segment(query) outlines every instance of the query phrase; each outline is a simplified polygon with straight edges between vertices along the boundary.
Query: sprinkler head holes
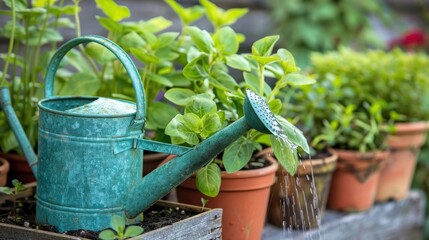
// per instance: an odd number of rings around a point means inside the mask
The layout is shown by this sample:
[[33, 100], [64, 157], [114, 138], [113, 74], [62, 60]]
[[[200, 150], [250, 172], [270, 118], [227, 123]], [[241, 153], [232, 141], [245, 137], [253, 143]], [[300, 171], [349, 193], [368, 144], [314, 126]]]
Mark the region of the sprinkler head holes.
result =
[[285, 136], [284, 132], [281, 126], [267, 104], [264, 99], [251, 90], [247, 89], [246, 92], [246, 97], [244, 106], [245, 116], [247, 121], [249, 125], [260, 132], [272, 134], [277, 137], [281, 137]]

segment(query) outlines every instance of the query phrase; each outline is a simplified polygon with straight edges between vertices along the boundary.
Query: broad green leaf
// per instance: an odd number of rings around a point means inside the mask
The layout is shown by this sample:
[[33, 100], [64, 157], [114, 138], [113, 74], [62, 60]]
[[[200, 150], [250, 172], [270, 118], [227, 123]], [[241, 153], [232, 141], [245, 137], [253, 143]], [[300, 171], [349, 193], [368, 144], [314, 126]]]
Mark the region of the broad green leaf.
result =
[[264, 65], [276, 62], [280, 60], [280, 59], [277, 55], [265, 56], [248, 55], [249, 58], [253, 59], [260, 65]]
[[207, 0], [200, 0], [200, 4], [204, 7], [206, 14], [207, 17], [212, 24], [216, 27], [220, 27], [221, 23], [221, 17], [224, 12], [223, 9], [219, 8], [213, 3]]
[[[57, 6], [52, 6], [47, 10], [51, 13], [55, 15], [72, 15], [75, 13], [76, 9], [76, 7], [73, 5], [67, 5], [65, 6], [61, 6], [63, 7]], [[77, 12], [80, 12], [82, 8], [78, 7], [77, 8]]]
[[188, 113], [184, 115], [176, 115], [165, 128], [165, 133], [172, 137], [172, 141], [181, 142], [185, 142], [193, 146], [199, 144], [199, 139], [197, 134], [198, 134], [201, 127], [202, 123], [201, 119], [196, 115], [192, 113]]
[[65, 57], [65, 62], [71, 65], [79, 72], [91, 72], [92, 70], [87, 61], [78, 50], [74, 49], [71, 49], [67, 54]]
[[252, 54], [256, 56], [264, 56], [266, 57], [271, 55], [275, 44], [278, 41], [279, 37], [278, 35], [275, 35], [271, 36], [267, 36], [263, 38], [256, 41], [252, 46]]
[[208, 61], [208, 56], [206, 55], [200, 55], [200, 56], [194, 59], [185, 66], [183, 70], [183, 73], [185, 77], [191, 80], [203, 80], [209, 77], [209, 75], [207, 71], [208, 65], [207, 67]]
[[237, 85], [237, 84], [234, 78], [226, 72], [224, 71], [220, 68], [212, 68], [212, 70], [210, 73], [210, 83], [218, 88], [220, 88], [226, 90], [232, 90], [236, 89]]
[[309, 144], [308, 146], [307, 140], [302, 132], [302, 131], [297, 128], [291, 123], [284, 118], [280, 116], [276, 116], [278, 121], [282, 127], [286, 135], [291, 142], [299, 146], [307, 153], [311, 152], [310, 151]]
[[117, 58], [116, 57], [111, 51], [107, 49], [103, 46], [97, 43], [90, 42], [92, 43], [88, 43], [85, 48], [85, 52], [91, 57], [101, 64], [105, 64], [113, 61]]
[[270, 101], [268, 105], [269, 105], [269, 107], [274, 114], [279, 114], [282, 109], [282, 101], [279, 99], [275, 99], [271, 101]]
[[141, 234], [145, 231], [144, 230], [142, 227], [138, 226], [128, 226], [125, 231], [124, 237], [126, 238], [136, 236]]
[[214, 44], [213, 40], [210, 35], [206, 30], [202, 30], [196, 27], [191, 26], [193, 27], [187, 27], [183, 30], [186, 32], [190, 35], [197, 48], [201, 51], [206, 53], [210, 53], [214, 48]]
[[99, 8], [101, 8], [104, 13], [111, 19], [117, 22], [130, 17], [130, 12], [128, 8], [128, 7], [116, 4], [115, 1], [111, 0], [95, 0], [96, 3]]
[[[250, 73], [245, 72], [243, 75], [246, 84], [246, 88], [247, 87], [253, 91], [258, 93], [260, 92], [259, 89], [260, 89], [259, 80], [256, 76]], [[271, 89], [268, 83], [264, 82], [264, 93], [265, 95], [269, 95], [271, 91]]]
[[0, 187], [0, 193], [2, 193], [8, 195], [12, 195], [13, 193], [9, 187]]
[[156, 56], [151, 53], [149, 53], [146, 49], [142, 48], [131, 48], [130, 50], [131, 52], [137, 59], [146, 64], [157, 63], [161, 62], [160, 61], [160, 59]]
[[180, 88], [171, 88], [173, 89], [169, 89], [164, 95], [164, 97], [175, 104], [179, 105], [180, 106], [184, 106], [190, 102], [191, 101], [192, 101], [195, 94], [192, 90]]
[[55, 2], [56, 4], [57, 0], [33, 0], [32, 3], [33, 7], [45, 7], [55, 5]]
[[179, 34], [180, 33], [174, 32], [167, 32], [159, 35], [157, 40], [155, 48], [158, 49], [169, 45], [172, 44]]
[[205, 139], [210, 136], [214, 133], [220, 130], [222, 126], [220, 117], [219, 116], [216, 112], [212, 112], [212, 113], [207, 114], [202, 117], [203, 127], [201, 132], [201, 136]]
[[89, 96], [96, 95], [101, 86], [101, 82], [100, 81], [94, 74], [86, 72], [81, 72], [73, 75], [63, 86], [59, 93], [60, 95], [67, 96], [77, 96], [75, 95]]
[[293, 86], [298, 86], [312, 84], [316, 82], [315, 79], [309, 77], [305, 75], [297, 73], [290, 73], [286, 75], [285, 79], [287, 82], [288, 83]]
[[216, 197], [218, 194], [220, 189], [221, 181], [221, 171], [219, 167], [216, 163], [210, 163], [210, 164], [200, 169], [196, 174], [196, 185], [198, 190], [202, 193], [210, 197]]
[[183, 25], [186, 26], [202, 17], [204, 13], [204, 9], [200, 6], [196, 5], [194, 6], [189, 8], [185, 8], [179, 4], [174, 0], [164, 0], [175, 12], [179, 17], [181, 20]]
[[139, 48], [144, 46], [145, 44], [145, 42], [142, 37], [135, 32], [136, 31], [132, 31], [120, 37], [117, 42], [120, 46], [126, 50], [127, 50], [131, 48]]
[[66, 17], [63, 18], [59, 18], [56, 23], [57, 27], [62, 27], [74, 29], [76, 26], [74, 22], [68, 18], [64, 18]]
[[287, 50], [282, 48], [277, 51], [278, 56], [282, 59], [278, 62], [279, 64], [282, 68], [285, 74], [299, 71], [299, 69], [296, 65], [295, 60], [292, 54]]
[[160, 75], [149, 72], [147, 72], [147, 77], [151, 80], [160, 84], [169, 87], [173, 87], [173, 83], [170, 81], [171, 80]]
[[122, 33], [124, 27], [120, 24], [117, 22], [116, 22], [109, 18], [102, 17], [96, 16], [96, 18], [99, 22], [102, 27], [111, 32]]
[[113, 240], [117, 239], [116, 233], [109, 229], [105, 230], [103, 230], [103, 231], [99, 233], [99, 238], [103, 240]]
[[224, 13], [221, 17], [222, 21], [221, 22], [222, 25], [230, 25], [235, 23], [238, 19], [242, 17], [246, 14], [248, 13], [248, 9], [244, 8], [231, 8], [233, 9], [229, 9], [226, 11]]
[[153, 33], [157, 33], [166, 29], [172, 25], [172, 21], [169, 20], [161, 16], [159, 16], [150, 19], [146, 21], [132, 22], [125, 22], [124, 25], [130, 27], [136, 31], [141, 33], [144, 31], [148, 31]]
[[123, 217], [118, 215], [114, 215], [111, 220], [111, 227], [118, 233], [123, 233], [125, 229], [125, 221]]
[[217, 110], [216, 103], [205, 94], [202, 94], [194, 96], [193, 100], [186, 105], [185, 109], [185, 113], [191, 113], [195, 114], [201, 118], [205, 115], [209, 113], [215, 112]]
[[284, 139], [278, 139], [272, 135], [270, 135], [271, 143], [274, 153], [277, 159], [280, 164], [290, 175], [294, 175], [296, 173], [299, 164], [297, 154], [297, 150], [292, 147], [288, 142], [283, 140]]
[[[27, 8], [27, 0], [15, 0], [14, 6], [15, 4], [15, 9], [18, 11], [23, 10]], [[14, 0], [3, 0], [4, 4], [10, 8], [12, 8], [12, 1]]]
[[234, 54], [232, 55], [224, 57], [226, 58], [226, 63], [229, 67], [243, 71], [248, 72], [252, 71], [251, 70], [251, 67], [247, 59], [240, 55]]
[[215, 43], [216, 48], [220, 50], [222, 54], [228, 56], [234, 54], [236, 54], [239, 48], [239, 43], [235, 32], [232, 28], [228, 27], [224, 27], [216, 31], [216, 32], [213, 37], [214, 45]]
[[252, 155], [254, 147], [253, 148], [253, 143], [249, 141], [245, 138], [241, 137], [235, 141], [224, 150], [223, 159], [223, 163], [225, 168], [228, 173], [233, 173], [240, 170], [241, 169], [248, 163]]
[[151, 124], [157, 128], [161, 129], [165, 129], [167, 125], [179, 112], [177, 109], [170, 105], [165, 103], [159, 102], [153, 102], [148, 108], [148, 112], [151, 113], [148, 117], [148, 121], [152, 123]]

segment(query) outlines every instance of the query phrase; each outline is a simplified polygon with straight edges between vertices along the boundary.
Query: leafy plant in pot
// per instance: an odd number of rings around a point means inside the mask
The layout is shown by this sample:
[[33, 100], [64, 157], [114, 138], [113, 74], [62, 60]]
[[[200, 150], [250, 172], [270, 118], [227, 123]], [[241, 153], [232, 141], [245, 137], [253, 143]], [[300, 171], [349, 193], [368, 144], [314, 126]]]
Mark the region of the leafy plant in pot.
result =
[[[346, 61], [337, 59], [325, 58], [326, 54], [314, 54], [312, 58], [312, 71], [318, 82], [310, 86], [306, 86], [287, 96], [291, 103], [288, 107], [288, 114], [295, 116], [295, 120], [300, 124], [307, 135], [312, 137], [312, 145], [316, 146], [327, 147], [338, 154], [338, 160], [336, 169], [332, 177], [327, 206], [332, 209], [352, 211], [360, 211], [368, 209], [373, 205], [380, 171], [386, 160], [386, 153], [380, 150], [386, 150], [385, 137], [388, 129], [380, 129], [385, 123], [381, 113], [386, 102], [379, 100], [375, 100], [363, 90], [366, 86], [361, 83], [354, 85], [360, 76], [352, 73], [354, 69], [362, 68], [359, 61]], [[337, 74], [336, 70], [351, 71], [350, 75]], [[352, 190], [354, 184], [358, 189]], [[365, 190], [361, 194], [358, 190]], [[362, 200], [361, 204], [358, 200]]]
[[407, 53], [397, 49], [390, 52], [377, 51], [357, 52], [342, 47], [339, 51], [313, 57], [313, 63], [316, 72], [325, 77], [333, 75], [342, 80], [341, 84], [338, 80], [335, 85], [342, 85], [348, 102], [354, 101], [363, 102], [366, 98], [383, 103], [381, 110], [382, 122], [389, 125], [388, 129], [389, 135], [387, 141], [388, 147], [391, 151], [389, 162], [382, 172], [381, 178], [376, 197], [377, 201], [385, 201], [391, 199], [399, 200], [407, 196], [420, 147], [424, 142], [427, 129], [426, 122], [429, 116], [427, 101], [429, 87], [428, 69], [429, 59], [427, 55], [422, 53]]
[[[238, 54], [240, 35], [226, 25], [237, 10], [224, 10], [207, 1], [201, 1], [209, 20], [214, 26], [215, 32], [211, 34], [196, 27], [185, 27], [184, 31], [191, 42], [188, 57], [188, 61], [183, 70], [184, 76], [191, 80], [192, 84], [186, 88], [170, 88], [165, 95], [166, 99], [183, 108], [183, 114], [178, 115], [166, 126], [166, 134], [170, 136], [173, 143], [193, 146], [220, 129], [227, 123], [243, 117], [244, 89], [248, 88], [264, 96], [274, 113], [279, 113], [282, 104], [277, 95], [281, 89], [289, 85], [301, 85], [310, 83], [314, 81], [299, 73], [292, 56], [286, 49], [280, 49], [273, 55], [273, 48], [279, 36], [268, 36], [259, 40], [254, 43], [250, 54]], [[207, 207], [220, 207], [224, 208], [223, 223], [223, 237], [234, 239], [248, 237], [258, 238], [261, 236], [270, 186], [273, 182], [277, 164], [273, 160], [268, 167], [257, 170], [239, 171], [251, 161], [254, 151], [261, 150], [264, 145], [272, 145], [277, 150], [283, 147], [284, 153], [279, 154], [279, 163], [294, 175], [298, 164], [295, 150], [299, 145], [308, 151], [308, 146], [300, 131], [281, 117], [276, 117], [289, 138], [284, 140], [284, 145], [279, 144], [276, 139], [269, 139], [269, 135], [252, 130], [226, 148], [222, 155], [200, 170], [177, 188], [178, 200], [198, 205], [202, 198], [208, 198]], [[237, 83], [228, 71], [232, 68], [243, 72], [244, 82]], [[265, 81], [265, 75], [273, 77], [277, 80], [273, 89]], [[239, 190], [228, 183], [236, 186], [239, 176], [243, 177], [245, 188]], [[268, 181], [261, 185], [256, 185], [256, 179], [251, 175], [260, 175]], [[176, 11], [182, 19], [181, 12], [187, 12], [184, 8], [176, 5]], [[256, 196], [250, 198], [250, 190], [256, 190]], [[240, 200], [232, 200], [232, 196], [238, 196]], [[242, 210], [251, 215], [243, 215]]]
[[[4, 62], [3, 68], [0, 73], [0, 87], [9, 87], [11, 93], [13, 106], [17, 113], [19, 119], [23, 126], [33, 148], [36, 146], [38, 120], [37, 107], [37, 102], [42, 97], [40, 77], [44, 72], [49, 58], [56, 47], [57, 43], [64, 39], [58, 29], [73, 29], [76, 25], [66, 16], [71, 15], [80, 10], [77, 4], [69, 5], [62, 3], [58, 3], [42, 1], [33, 1], [32, 5], [28, 4], [27, 1], [3, 0], [4, 4], [11, 9], [3, 11], [0, 13], [11, 17], [0, 29], [0, 36], [7, 38], [9, 41], [7, 53], [1, 54], [1, 58]], [[18, 147], [18, 143], [12, 131], [7, 123], [3, 112], [0, 112], [0, 152], [3, 157], [9, 159], [11, 171], [10, 172], [10, 180], [16, 178], [24, 182], [30, 182], [35, 180], [30, 168]]]

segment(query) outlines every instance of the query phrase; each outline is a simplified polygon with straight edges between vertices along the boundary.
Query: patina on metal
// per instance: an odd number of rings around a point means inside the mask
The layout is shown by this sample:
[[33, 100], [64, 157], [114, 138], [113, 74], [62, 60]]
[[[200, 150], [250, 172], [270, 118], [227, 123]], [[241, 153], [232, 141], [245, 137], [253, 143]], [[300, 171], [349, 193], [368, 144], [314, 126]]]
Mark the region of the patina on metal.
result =
[[[212, 136], [193, 148], [172, 145], [143, 139], [145, 118], [145, 99], [143, 85], [137, 70], [129, 56], [118, 46], [106, 38], [92, 35], [74, 39], [61, 46], [50, 61], [45, 79], [45, 98], [39, 102], [39, 122], [38, 159], [33, 151], [17, 118], [10, 104], [8, 88], [0, 88], [0, 103], [37, 179], [37, 202], [36, 219], [39, 224], [49, 224], [55, 226], [61, 232], [78, 229], [101, 230], [109, 227], [112, 215], [126, 216], [130, 223], [138, 221], [138, 215], [199, 169], [205, 165], [225, 148], [251, 128], [267, 133], [278, 135], [278, 124], [264, 101], [248, 89], [245, 104], [245, 116]], [[135, 104], [135, 111], [125, 113], [105, 114], [82, 113], [74, 110], [98, 101], [99, 97], [53, 96], [54, 79], [58, 66], [67, 52], [77, 45], [89, 42], [98, 43], [110, 50], [123, 64], [132, 82], [135, 91], [136, 103], [123, 101], [124, 104]], [[142, 178], [143, 158], [143, 150], [177, 154], [176, 158]]]

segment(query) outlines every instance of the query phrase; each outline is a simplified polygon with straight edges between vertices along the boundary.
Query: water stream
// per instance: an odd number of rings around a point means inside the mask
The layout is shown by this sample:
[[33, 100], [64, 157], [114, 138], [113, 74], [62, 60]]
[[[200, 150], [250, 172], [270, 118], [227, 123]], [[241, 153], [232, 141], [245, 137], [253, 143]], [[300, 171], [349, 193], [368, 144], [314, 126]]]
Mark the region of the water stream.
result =
[[[323, 239], [318, 226], [321, 222], [321, 218], [318, 195], [315, 180], [313, 169], [313, 161], [310, 156], [308, 160], [300, 160], [298, 170], [294, 176], [289, 175], [285, 170], [278, 178], [280, 185], [279, 193], [273, 193], [278, 195], [281, 197], [276, 201], [280, 201], [281, 217], [282, 222], [281, 225], [283, 229], [283, 235], [285, 239], [293, 239], [293, 237], [298, 235], [303, 236], [307, 239]], [[278, 138], [282, 146], [282, 153], [285, 153], [284, 148], [289, 147], [295, 155], [298, 147], [291, 142], [285, 135]], [[318, 232], [318, 238], [313, 238], [314, 234], [309, 234], [309, 230]]]

